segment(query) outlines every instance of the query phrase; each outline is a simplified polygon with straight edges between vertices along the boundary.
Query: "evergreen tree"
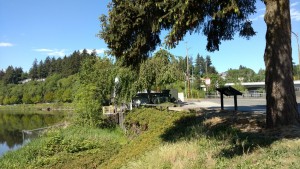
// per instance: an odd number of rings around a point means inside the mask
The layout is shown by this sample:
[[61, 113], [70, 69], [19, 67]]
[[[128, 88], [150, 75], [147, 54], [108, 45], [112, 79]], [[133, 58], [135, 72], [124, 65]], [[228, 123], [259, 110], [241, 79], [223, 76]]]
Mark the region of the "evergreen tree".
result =
[[217, 72], [215, 68], [212, 64], [212, 62], [210, 56], [207, 55], [205, 61], [206, 65], [204, 66], [206, 66], [205, 70], [206, 68], [206, 73], [209, 74], [217, 74]]
[[34, 80], [38, 78], [39, 78], [38, 73], [38, 66], [37, 59], [35, 59], [31, 68], [29, 71], [29, 75], [32, 80]]
[[53, 74], [57, 73], [57, 65], [55, 57], [52, 57], [51, 60], [51, 66], [49, 71], [49, 75], [53, 75]]
[[[173, 48], [183, 39], [187, 32], [193, 33], [202, 31], [207, 38], [206, 50], [211, 51], [219, 50], [219, 46], [223, 40], [232, 40], [237, 32], [243, 37], [248, 38], [256, 34], [253, 29], [252, 24], [248, 17], [256, 12], [255, 0], [233, 0], [211, 1], [193, 1], [165, 0], [160, 2], [154, 1], [138, 1], [124, 0], [122, 1], [112, 1], [109, 7], [109, 17], [104, 15], [100, 18], [102, 28], [99, 36], [105, 40], [113, 55], [124, 60], [126, 65], [138, 65], [143, 60], [149, 56], [149, 52], [154, 51], [156, 46], [161, 43], [160, 34], [162, 30], [168, 30], [169, 32], [165, 39], [165, 43], [168, 47]], [[267, 27], [266, 36], [266, 45], [264, 57], [266, 68], [266, 91], [267, 109], [266, 116], [267, 128], [271, 128], [292, 125], [299, 125], [300, 120], [293, 81], [293, 72], [291, 38], [291, 25], [290, 0], [264, 0], [266, 11], [264, 18]]]
[[38, 77], [41, 78], [46, 78], [47, 76], [46, 68], [44, 63], [42, 60], [39, 62], [38, 69]]
[[45, 72], [46, 72], [46, 76], [47, 78], [50, 74], [51, 70], [51, 58], [48, 56], [47, 56], [44, 62]]
[[200, 77], [201, 73], [201, 65], [200, 54], [198, 53], [196, 57], [194, 69], [194, 75]]
[[3, 80], [3, 78], [5, 74], [6, 73], [2, 70], [0, 70], [0, 80]]
[[6, 84], [17, 84], [22, 80], [22, 76], [23, 72], [22, 68], [18, 67], [14, 68], [13, 66], [8, 66], [8, 67], [3, 75], [2, 79], [5, 85]]

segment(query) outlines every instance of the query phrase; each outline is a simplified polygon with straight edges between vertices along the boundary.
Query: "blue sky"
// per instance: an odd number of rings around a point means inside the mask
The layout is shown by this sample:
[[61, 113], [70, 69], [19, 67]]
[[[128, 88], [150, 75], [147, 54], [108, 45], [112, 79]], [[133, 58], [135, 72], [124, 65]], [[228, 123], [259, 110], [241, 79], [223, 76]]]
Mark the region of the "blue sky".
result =
[[[24, 71], [28, 71], [36, 57], [37, 61], [44, 60], [47, 56], [54, 57], [59, 57], [68, 56], [76, 50], [86, 49], [91, 50], [96, 49], [99, 55], [103, 55], [104, 50], [108, 49], [103, 40], [99, 39], [96, 35], [100, 29], [99, 15], [107, 13], [107, 5], [110, 0], [90, 0], [86, 1], [82, 0], [0, 0], [0, 69], [4, 70], [10, 65], [17, 67], [22, 67]], [[185, 56], [187, 47], [189, 57], [195, 57], [198, 53], [203, 56], [210, 55], [213, 64], [220, 73], [226, 71], [230, 68], [237, 68], [241, 65], [248, 67], [256, 71], [264, 67], [263, 57], [265, 45], [265, 38], [266, 26], [263, 19], [265, 7], [260, 0], [257, 0], [257, 13], [250, 17], [257, 35], [249, 40], [244, 39], [237, 36], [234, 40], [221, 42], [220, 51], [210, 53], [205, 50], [206, 42], [206, 38], [199, 34], [187, 35], [181, 43], [174, 49], [170, 50], [171, 53], [178, 56]], [[291, 0], [291, 8], [292, 30], [300, 35], [300, 2], [297, 0]], [[297, 42], [294, 35], [292, 38], [293, 60], [298, 65]]]

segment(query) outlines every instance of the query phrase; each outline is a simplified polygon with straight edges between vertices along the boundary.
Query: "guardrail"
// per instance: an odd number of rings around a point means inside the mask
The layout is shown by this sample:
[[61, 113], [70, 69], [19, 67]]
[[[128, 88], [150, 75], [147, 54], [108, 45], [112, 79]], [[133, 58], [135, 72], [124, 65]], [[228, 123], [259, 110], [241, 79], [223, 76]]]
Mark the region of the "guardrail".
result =
[[[264, 98], [266, 97], [266, 93], [247, 93], [243, 94], [240, 96], [236, 96], [239, 98]], [[220, 98], [220, 95], [215, 94], [213, 95], [205, 95], [205, 98]], [[225, 96], [223, 97], [227, 97], [230, 98], [234, 96]]]

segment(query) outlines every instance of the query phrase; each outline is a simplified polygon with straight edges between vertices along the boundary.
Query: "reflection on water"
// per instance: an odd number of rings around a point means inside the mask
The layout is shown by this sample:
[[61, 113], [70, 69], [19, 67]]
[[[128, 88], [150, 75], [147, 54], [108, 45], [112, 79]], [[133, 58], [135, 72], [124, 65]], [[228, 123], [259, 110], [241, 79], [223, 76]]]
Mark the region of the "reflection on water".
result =
[[[48, 126], [50, 126], [59, 122], [64, 118], [64, 113], [60, 112], [54, 113], [43, 112], [39, 113], [28, 113], [8, 112], [4, 112], [0, 111], [0, 156], [4, 153], [9, 150], [13, 150], [19, 148], [23, 143], [23, 139], [22, 130], [30, 130]], [[25, 140], [32, 137], [33, 135], [29, 136], [31, 137], [26, 137]]]

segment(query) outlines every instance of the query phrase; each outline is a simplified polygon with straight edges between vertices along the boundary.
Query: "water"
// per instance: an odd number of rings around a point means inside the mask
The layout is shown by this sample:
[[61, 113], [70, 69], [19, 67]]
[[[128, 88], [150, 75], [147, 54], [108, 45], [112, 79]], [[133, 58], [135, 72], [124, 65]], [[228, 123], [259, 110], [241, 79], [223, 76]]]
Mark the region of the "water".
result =
[[5, 152], [17, 149], [37, 135], [23, 135], [21, 130], [30, 130], [38, 128], [50, 126], [58, 123], [62, 121], [66, 113], [60, 112], [29, 112], [23, 113], [25, 112], [7, 111], [0, 111], [0, 158]]

